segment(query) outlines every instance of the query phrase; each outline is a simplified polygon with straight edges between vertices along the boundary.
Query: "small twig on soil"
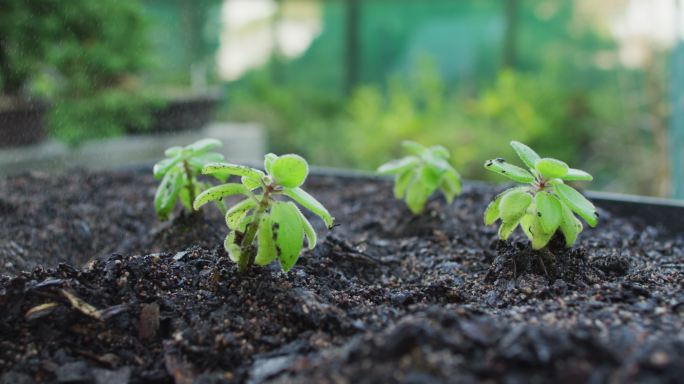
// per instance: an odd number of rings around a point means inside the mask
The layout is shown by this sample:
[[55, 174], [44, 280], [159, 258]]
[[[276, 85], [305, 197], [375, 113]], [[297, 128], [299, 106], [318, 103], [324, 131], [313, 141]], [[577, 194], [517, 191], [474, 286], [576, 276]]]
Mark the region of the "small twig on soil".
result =
[[353, 246], [346, 241], [340, 239], [333, 235], [329, 235], [326, 240], [334, 245], [339, 247], [343, 251], [350, 257], [353, 257], [365, 260], [376, 265], [386, 264], [388, 263], [383, 261], [375, 258], [365, 253], [358, 250]]
[[513, 269], [513, 277], [514, 281], [517, 280], [517, 264], [514, 257], [513, 259], [512, 257]]
[[220, 279], [220, 267], [219, 267], [223, 262], [225, 259], [224, 257], [220, 257], [217, 261], [215, 265], [213, 266], [212, 271], [210, 277], [210, 287], [213, 292], [217, 292], [218, 290]]
[[551, 280], [550, 276], [546, 268], [542, 258], [540, 254], [538, 253], [537, 252], [538, 261], [539, 261], [542, 268], [547, 278], [547, 279]]
[[383, 264], [382, 262], [377, 260], [372, 257], [362, 253], [356, 252], [346, 252], [346, 256], [348, 257], [361, 259], [369, 262], [376, 265]]

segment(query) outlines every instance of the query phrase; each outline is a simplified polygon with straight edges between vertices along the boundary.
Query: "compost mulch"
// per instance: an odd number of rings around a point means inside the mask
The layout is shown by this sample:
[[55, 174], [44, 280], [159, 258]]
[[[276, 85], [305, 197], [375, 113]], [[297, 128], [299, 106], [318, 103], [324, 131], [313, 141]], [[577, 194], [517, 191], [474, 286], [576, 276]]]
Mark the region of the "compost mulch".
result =
[[217, 383], [228, 382], [329, 383], [550, 382], [565, 383], [682, 382], [684, 370], [684, 238], [602, 210], [600, 227], [583, 232], [577, 245], [568, 251], [557, 238], [547, 251], [532, 252], [521, 235], [506, 243], [496, 240], [496, 228], [482, 226], [482, 213], [488, 202], [506, 186], [465, 185], [463, 194], [450, 205], [435, 196], [420, 217], [412, 216], [402, 203], [393, 199], [389, 181], [311, 175], [305, 187], [328, 207], [339, 225], [329, 232], [313, 217], [320, 235], [319, 246], [303, 253], [297, 265], [286, 275], [275, 264], [239, 274], [221, 247], [226, 229], [220, 214], [207, 205], [204, 217], [178, 214], [172, 223], [158, 223], [151, 208], [156, 182], [144, 172], [73, 172], [67, 175], [30, 174], [8, 178], [0, 183], [0, 383]]

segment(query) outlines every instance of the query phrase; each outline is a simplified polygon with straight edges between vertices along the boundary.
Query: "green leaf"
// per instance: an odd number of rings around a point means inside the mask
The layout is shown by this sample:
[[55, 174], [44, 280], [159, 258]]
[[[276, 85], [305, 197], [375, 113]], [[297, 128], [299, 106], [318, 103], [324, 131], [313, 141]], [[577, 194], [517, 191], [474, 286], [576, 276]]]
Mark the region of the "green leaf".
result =
[[432, 167], [436, 171], [440, 173], [448, 170], [453, 168], [448, 161], [441, 157], [435, 155], [431, 153], [427, 153], [422, 156], [423, 162], [428, 166]]
[[538, 250], [546, 246], [552, 237], [554, 232], [549, 233], [545, 232], [538, 217], [535, 212], [525, 215], [521, 220], [520, 224], [523, 228], [524, 232], [531, 241], [532, 243], [532, 248]]
[[524, 169], [514, 165], [507, 163], [502, 159], [495, 159], [489, 160], [485, 163], [485, 168], [491, 171], [498, 173], [507, 177], [515, 181], [523, 183], [530, 183], [535, 180], [534, 176]]
[[239, 245], [235, 243], [236, 233], [235, 231], [231, 231], [226, 237], [224, 241], [224, 248], [229, 255], [229, 257], [232, 261], [236, 263], [239, 261], [241, 253], [241, 249]]
[[299, 209], [297, 209], [304, 233], [307, 239], [309, 249], [313, 249], [317, 243], [317, 237], [316, 233], [311, 224], [308, 220], [302, 213]]
[[460, 175], [452, 168], [444, 172], [441, 180], [440, 187], [448, 203], [451, 204], [456, 196], [460, 194], [462, 189], [460, 178]]
[[177, 171], [178, 172], [169, 172], [165, 174], [157, 189], [155, 196], [154, 203], [156, 213], [164, 221], [173, 210], [181, 187], [182, 187], [182, 173]]
[[244, 233], [245, 232], [248, 225], [255, 219], [255, 215], [249, 214], [245, 216], [244, 216], [237, 226], [237, 230], [240, 232]]
[[403, 199], [406, 193], [408, 187], [414, 177], [414, 170], [408, 169], [403, 172], [395, 177], [394, 187], [393, 190], [395, 198], [399, 199]]
[[383, 174], [400, 174], [415, 167], [420, 161], [417, 157], [413, 156], [409, 156], [398, 160], [393, 160], [382, 165], [376, 171]]
[[535, 163], [535, 169], [541, 173], [541, 175], [548, 179], [559, 178], [565, 176], [568, 172], [569, 168], [567, 164], [559, 160], [554, 159], [550, 158], [544, 158], [542, 159], [538, 159]]
[[503, 192], [496, 196], [494, 200], [490, 202], [485, 211], [484, 216], [484, 221], [485, 225], [490, 225], [496, 222], [496, 221], [500, 216], [500, 203], [502, 199], [510, 190], [508, 190]]
[[174, 166], [182, 159], [179, 157], [174, 157], [165, 159], [164, 159], [155, 164], [153, 168], [153, 174], [156, 179], [160, 179]]
[[520, 220], [520, 225], [524, 233], [531, 242], [534, 238], [534, 236], [532, 232], [532, 225], [533, 215], [532, 213], [528, 213], [523, 216]]
[[568, 206], [561, 202], [561, 207], [562, 219], [560, 225], [561, 232], [562, 232], [566, 241], [566, 246], [571, 247], [575, 242], [579, 234], [583, 231], [583, 226], [581, 222], [576, 218], [571, 210]]
[[228, 183], [207, 189], [197, 196], [193, 204], [195, 210], [197, 210], [203, 205], [210, 201], [219, 200], [226, 196], [242, 194], [251, 198], [252, 195], [248, 188], [242, 184], [234, 183]]
[[202, 139], [195, 142], [185, 147], [185, 149], [197, 154], [205, 152], [222, 146], [222, 144], [219, 140], [211, 138], [205, 138], [207, 139]]
[[514, 231], [518, 225], [520, 220], [519, 219], [511, 222], [502, 222], [499, 228], [498, 233], [500, 239], [503, 240], [507, 240]]
[[269, 215], [264, 215], [260, 221], [257, 235], [258, 247], [255, 263], [258, 265], [267, 265], [274, 261], [277, 256], [276, 243], [274, 239], [273, 227], [273, 223]]
[[[189, 184], [186, 176], [183, 171], [182, 181], [182, 185], [179, 191], [179, 198], [184, 207], [191, 212], [193, 209], [193, 202], [190, 198], [190, 193]], [[203, 184], [198, 182], [197, 180], [193, 178], [194, 194], [196, 196], [200, 194], [203, 188], [202, 189]]]
[[165, 150], [164, 155], [167, 157], [174, 157], [182, 153], [183, 147], [179, 146], [173, 146]]
[[269, 174], [272, 174], [272, 165], [274, 161], [279, 157], [273, 153], [269, 153], [265, 155], [264, 160], [264, 167], [265, 171]]
[[188, 164], [196, 171], [201, 171], [205, 165], [211, 163], [215, 163], [220, 162], [224, 160], [224, 156], [222, 154], [211, 152], [212, 153], [207, 153], [196, 156], [191, 157], [187, 159]]
[[290, 270], [295, 264], [298, 258], [303, 245], [303, 241], [304, 231], [299, 216], [298, 210], [292, 202], [275, 202], [271, 209], [271, 218], [277, 227], [276, 234], [276, 244], [278, 252], [278, 256], [282, 269], [286, 272]]
[[312, 196], [302, 189], [300, 188], [287, 188], [283, 190], [283, 194], [291, 198], [296, 202], [321, 218], [325, 223], [328, 228], [332, 228], [334, 219], [325, 207]]
[[406, 141], [402, 141], [401, 145], [406, 152], [419, 156], [423, 155], [428, 149], [422, 145], [412, 141], [404, 140]]
[[429, 152], [435, 156], [436, 156], [443, 159], [447, 159], [451, 156], [450, 155], [449, 151], [443, 146], [439, 145], [436, 145], [429, 148]]
[[524, 214], [532, 202], [532, 196], [528, 193], [519, 189], [510, 189], [502, 198], [499, 207], [500, 217], [504, 223], [517, 223]]
[[584, 219], [591, 227], [595, 227], [598, 222], [598, 218], [595, 206], [580, 193], [571, 187], [564, 184], [558, 180], [554, 180], [552, 183], [556, 196], [574, 212]]
[[425, 188], [430, 190], [430, 195], [438, 187], [441, 181], [443, 171], [427, 164], [421, 167], [419, 175], [420, 181], [425, 187]]
[[582, 170], [577, 169], [569, 168], [567, 174], [560, 178], [564, 179], [562, 180], [573, 181], [591, 181], [593, 180], [593, 176], [586, 172]]
[[239, 202], [231, 207], [226, 213], [225, 218], [226, 224], [232, 231], [238, 228], [243, 218], [253, 209], [259, 204], [253, 199], [249, 198]]
[[242, 184], [244, 184], [248, 189], [253, 190], [262, 186], [260, 177], [259, 179], [247, 176], [242, 176], [241, 179]]
[[411, 212], [417, 215], [422, 212], [427, 201], [430, 195], [434, 191], [423, 183], [422, 177], [417, 177], [410, 185], [408, 188], [406, 198], [406, 203], [408, 207]]
[[518, 156], [529, 169], [535, 169], [535, 162], [541, 158], [536, 152], [526, 145], [520, 142], [516, 141], [511, 141], [510, 145], [513, 147]]
[[452, 187], [457, 194], [460, 194], [462, 189], [461, 182], [461, 176], [455, 169], [451, 168], [444, 172], [442, 176]]
[[245, 166], [227, 163], [217, 162], [219, 163], [210, 163], [205, 165], [202, 170], [202, 174], [213, 175], [225, 175], [246, 176], [252, 178], [261, 178], [265, 176], [264, 173], [259, 170], [255, 169]]
[[184, 208], [190, 211], [194, 210], [193, 209], [192, 204], [190, 197], [189, 189], [187, 184], [186, 184], [181, 188], [180, 188], [178, 197], [182, 204]]
[[544, 232], [553, 234], [559, 226], [561, 221], [562, 215], [560, 203], [556, 197], [544, 191], [541, 191], [536, 194], [535, 199], [538, 218]]
[[307, 161], [300, 156], [295, 154], [288, 154], [279, 157], [273, 161], [271, 174], [279, 185], [289, 188], [295, 188], [300, 186], [304, 183], [309, 171]]

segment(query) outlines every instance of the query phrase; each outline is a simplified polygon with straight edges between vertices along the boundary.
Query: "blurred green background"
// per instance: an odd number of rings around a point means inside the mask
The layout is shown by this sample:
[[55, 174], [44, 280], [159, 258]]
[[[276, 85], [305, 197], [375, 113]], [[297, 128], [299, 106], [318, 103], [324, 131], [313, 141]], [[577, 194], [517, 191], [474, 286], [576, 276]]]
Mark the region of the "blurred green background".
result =
[[[675, 0], [319, 0], [77, 0], [62, 2], [54, 0], [49, 16], [34, 20], [56, 30], [68, 23], [67, 33], [55, 47], [45, 47], [48, 65], [24, 66], [31, 75], [27, 92], [53, 100], [49, 119], [52, 135], [75, 145], [89, 138], [126, 134], [132, 125], [144, 132], [153, 111], [163, 107], [171, 95], [194, 93], [219, 87], [225, 96], [215, 119], [261, 123], [268, 132], [268, 148], [277, 153], [298, 152], [317, 165], [370, 169], [399, 154], [401, 140], [410, 139], [427, 145], [442, 144], [451, 150], [453, 163], [466, 178], [499, 180], [485, 173], [482, 163], [490, 157], [515, 158], [508, 141], [524, 141], [543, 155], [558, 158], [595, 175], [594, 189], [664, 196], [682, 195], [682, 150], [684, 123], [680, 103], [683, 65], [676, 15], [682, 14]], [[76, 50], [66, 65], [69, 50]]]

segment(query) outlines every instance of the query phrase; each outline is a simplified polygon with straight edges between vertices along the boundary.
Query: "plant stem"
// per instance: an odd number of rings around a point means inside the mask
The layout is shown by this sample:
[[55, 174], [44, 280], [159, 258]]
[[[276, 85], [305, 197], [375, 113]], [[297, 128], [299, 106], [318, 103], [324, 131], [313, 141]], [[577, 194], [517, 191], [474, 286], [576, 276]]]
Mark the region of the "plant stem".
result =
[[261, 217], [265, 212], [269, 205], [269, 198], [274, 187], [268, 186], [264, 189], [264, 193], [258, 207], [253, 220], [248, 225], [240, 245], [241, 250], [238, 262], [238, 268], [240, 272], [245, 272], [249, 270], [254, 263], [256, 254], [250, 247], [256, 236]]
[[186, 176], [188, 182], [186, 185], [187, 190], [188, 188], [189, 196], [189, 200], [191, 203], [191, 212], [196, 212], [192, 206], [192, 202], [194, 202], [196, 196], [195, 195], [195, 186], [193, 182], [193, 175], [188, 163], [186, 160], [183, 160], [183, 165]]

